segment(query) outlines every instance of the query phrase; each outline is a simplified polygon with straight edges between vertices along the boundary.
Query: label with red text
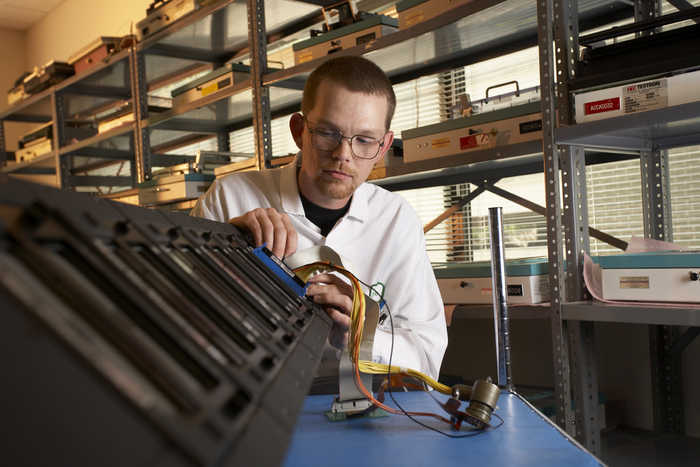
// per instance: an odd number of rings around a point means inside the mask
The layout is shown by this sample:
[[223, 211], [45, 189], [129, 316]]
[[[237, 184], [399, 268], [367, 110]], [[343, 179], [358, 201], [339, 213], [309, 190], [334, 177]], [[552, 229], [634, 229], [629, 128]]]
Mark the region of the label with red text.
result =
[[489, 134], [478, 134], [460, 138], [460, 149], [462, 150], [476, 148], [486, 148], [490, 147]]
[[616, 98], [611, 98], [593, 102], [585, 103], [585, 115], [589, 115], [612, 111], [620, 109], [620, 101], [619, 97], [614, 97]]

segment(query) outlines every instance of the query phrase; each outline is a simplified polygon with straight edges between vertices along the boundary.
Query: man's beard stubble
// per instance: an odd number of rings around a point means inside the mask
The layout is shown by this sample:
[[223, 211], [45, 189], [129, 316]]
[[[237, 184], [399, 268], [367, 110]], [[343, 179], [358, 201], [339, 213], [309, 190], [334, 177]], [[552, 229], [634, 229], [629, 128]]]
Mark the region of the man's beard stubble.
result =
[[[317, 170], [316, 175], [312, 180], [313, 185], [320, 194], [329, 198], [336, 199], [344, 199], [352, 195], [357, 187], [356, 182], [358, 175], [356, 172], [337, 164], [327, 164]], [[353, 177], [348, 181], [341, 181], [330, 177], [324, 174], [324, 171], [339, 171]]]

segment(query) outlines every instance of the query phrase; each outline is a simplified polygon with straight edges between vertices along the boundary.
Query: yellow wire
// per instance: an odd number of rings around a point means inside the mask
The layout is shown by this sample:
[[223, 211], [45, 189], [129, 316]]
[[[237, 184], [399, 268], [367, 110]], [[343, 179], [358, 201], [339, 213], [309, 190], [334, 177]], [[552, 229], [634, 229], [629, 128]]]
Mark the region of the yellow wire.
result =
[[[315, 272], [336, 271], [349, 279], [353, 287], [353, 301], [351, 313], [351, 320], [350, 335], [348, 346], [350, 357], [354, 363], [354, 356], [359, 354], [359, 348], [355, 350], [355, 341], [360, 345], [364, 324], [365, 296], [359, 283], [353, 274], [339, 266], [323, 262], [316, 262], [299, 268], [294, 271], [305, 283]], [[451, 388], [415, 370], [403, 368], [361, 360], [356, 362], [360, 371], [364, 373], [375, 374], [395, 374], [403, 372], [416, 379], [425, 383], [442, 394], [451, 395]]]
[[316, 262], [299, 268], [294, 271], [305, 283], [313, 274], [331, 271], [337, 272], [348, 278], [351, 282], [353, 289], [353, 296], [352, 307], [350, 316], [351, 320], [350, 333], [348, 344], [348, 350], [352, 361], [354, 362], [354, 355], [359, 355], [359, 348], [355, 350], [355, 342], [360, 343], [362, 338], [365, 306], [366, 306], [364, 294], [360, 285], [356, 278], [347, 270], [339, 266], [324, 262]]
[[366, 361], [360, 361], [358, 364], [360, 371], [364, 373], [377, 374], [390, 374], [405, 373], [414, 378], [425, 383], [442, 394], [451, 395], [453, 390], [450, 387], [438, 382], [432, 378], [415, 370], [402, 368], [392, 365], [390, 368], [388, 365]]

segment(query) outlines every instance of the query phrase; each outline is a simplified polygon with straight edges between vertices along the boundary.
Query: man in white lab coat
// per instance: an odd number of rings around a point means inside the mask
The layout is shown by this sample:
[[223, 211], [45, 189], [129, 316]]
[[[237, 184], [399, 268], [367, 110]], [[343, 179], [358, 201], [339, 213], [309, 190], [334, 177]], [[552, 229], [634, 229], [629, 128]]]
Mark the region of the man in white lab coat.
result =
[[[365, 58], [349, 56], [331, 59], [318, 67], [309, 77], [305, 86], [301, 112], [291, 116], [290, 129], [299, 151], [294, 162], [280, 169], [230, 174], [217, 180], [195, 206], [192, 215], [229, 223], [252, 234], [257, 247], [265, 243], [276, 256], [283, 258], [315, 245], [327, 245], [352, 262], [357, 277], [367, 285], [365, 292], [377, 299], [379, 294], [387, 304], [381, 313], [394, 319], [384, 319], [377, 329], [373, 351], [373, 360], [378, 363], [394, 365], [419, 371], [436, 379], [447, 344], [447, 333], [442, 301], [427, 255], [421, 221], [410, 205], [401, 197], [374, 185], [365, 183], [373, 167], [385, 155], [395, 137], [389, 129], [397, 102], [390, 81], [379, 67]], [[339, 278], [329, 274], [321, 274], [311, 279], [307, 294], [324, 307], [335, 323], [328, 340], [335, 347], [342, 350], [347, 344], [352, 298], [350, 287]]]

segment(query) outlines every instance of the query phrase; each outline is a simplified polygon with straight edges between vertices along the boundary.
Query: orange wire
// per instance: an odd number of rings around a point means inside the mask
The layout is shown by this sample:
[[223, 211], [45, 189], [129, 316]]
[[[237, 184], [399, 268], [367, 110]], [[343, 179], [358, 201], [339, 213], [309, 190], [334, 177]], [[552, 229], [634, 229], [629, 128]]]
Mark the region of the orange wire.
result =
[[[392, 408], [382, 403], [375, 398], [372, 393], [368, 391], [361, 380], [358, 362], [365, 314], [365, 306], [360, 306], [357, 319], [351, 323], [351, 334], [353, 346], [352, 350], [351, 361], [353, 368], [353, 379], [357, 388], [373, 405], [386, 411], [398, 415], [423, 416], [432, 417], [450, 424], [457, 429], [457, 425], [437, 414], [432, 413], [400, 411]], [[337, 272], [346, 277], [351, 281], [353, 288], [353, 302], [360, 299], [360, 304], [364, 305], [364, 293], [358, 280], [353, 274], [341, 267], [334, 265], [329, 262], [319, 261], [302, 267], [295, 270], [295, 272], [312, 268], [320, 270], [322, 266]], [[352, 324], [358, 325], [352, 328]]]

